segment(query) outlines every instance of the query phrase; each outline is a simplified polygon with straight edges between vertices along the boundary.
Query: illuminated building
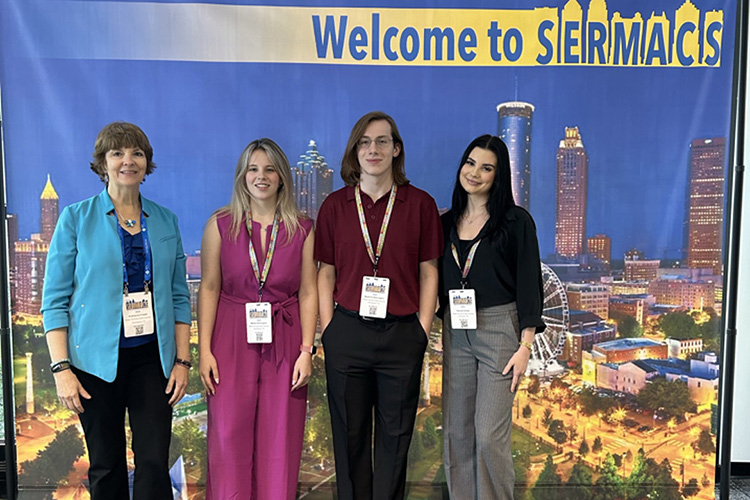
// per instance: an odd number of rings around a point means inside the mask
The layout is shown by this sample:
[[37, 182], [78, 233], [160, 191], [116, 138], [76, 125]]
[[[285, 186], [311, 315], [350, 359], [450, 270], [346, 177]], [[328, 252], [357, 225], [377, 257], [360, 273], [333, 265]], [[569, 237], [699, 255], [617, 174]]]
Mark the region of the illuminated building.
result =
[[195, 278], [200, 279], [201, 275], [201, 260], [199, 252], [194, 255], [186, 255], [186, 273], [189, 278]]
[[627, 295], [648, 294], [648, 287], [649, 283], [645, 281], [613, 281], [606, 284], [609, 286], [611, 296], [612, 295]]
[[725, 138], [693, 140], [690, 147], [690, 165], [688, 219], [687, 263], [689, 268], [711, 268], [716, 275], [722, 274], [722, 230], [723, 224], [725, 175], [724, 171], [726, 142]]
[[[16, 266], [15, 243], [18, 239], [18, 216], [15, 214], [7, 214], [6, 217], [8, 232], [9, 270], [10, 296], [12, 299], [16, 297], [15, 286], [16, 288]], [[14, 303], [12, 304], [13, 311], [15, 309]]]
[[660, 260], [656, 259], [652, 260], [647, 260], [637, 255], [630, 255], [626, 254], [624, 262], [624, 277], [625, 281], [645, 281], [649, 282], [657, 278], [660, 264]]
[[297, 207], [301, 212], [314, 219], [316, 218], [322, 202], [333, 191], [333, 170], [329, 168], [325, 159], [319, 152], [315, 140], [310, 140], [306, 153], [301, 155], [296, 167], [292, 169], [292, 174], [294, 186], [294, 196]]
[[669, 357], [674, 358], [686, 359], [689, 355], [703, 351], [703, 340], [699, 338], [687, 339], [678, 339], [668, 338], [665, 340], [669, 349]]
[[601, 318], [605, 320], [609, 318], [609, 291], [607, 287], [603, 285], [571, 283], [567, 285], [566, 290], [570, 309], [592, 312]]
[[612, 340], [616, 337], [616, 330], [615, 326], [604, 322], [601, 318], [592, 313], [587, 313], [580, 311], [570, 311], [570, 324], [566, 334], [567, 340], [563, 350], [562, 359], [579, 366], [582, 362], [583, 353], [591, 350], [594, 345], [605, 341]]
[[46, 183], [40, 197], [41, 210], [40, 215], [40, 236], [43, 241], [50, 242], [55, 229], [59, 214], [59, 198], [51, 182], [49, 174], [48, 173]]
[[498, 122], [498, 135], [504, 142], [508, 148], [510, 160], [511, 178], [511, 185], [515, 203], [528, 210], [530, 205], [530, 162], [532, 121], [534, 106], [524, 102], [513, 101], [502, 103], [497, 106]]
[[596, 344], [592, 347], [592, 351], [600, 354], [604, 356], [604, 362], [611, 363], [619, 363], [641, 359], [663, 359], [667, 358], [668, 350], [665, 343], [645, 338], [623, 338]]
[[658, 374], [657, 370], [649, 365], [645, 360], [637, 360], [621, 364], [611, 363], [604, 363], [597, 365], [596, 386], [599, 388], [617, 391], [630, 394], [636, 394], [645, 387], [648, 381]]
[[587, 239], [586, 252], [608, 266], [611, 265], [611, 239], [607, 236], [603, 234], [598, 234]]
[[577, 127], [565, 127], [565, 138], [561, 140], [557, 152], [557, 183], [555, 248], [558, 255], [569, 258], [576, 258], [583, 253], [583, 246], [586, 230], [587, 178], [588, 158], [579, 131]]
[[715, 353], [706, 352], [699, 355], [698, 359], [684, 360], [675, 358], [661, 359], [642, 359], [619, 364], [615, 363], [602, 363], [597, 365], [596, 387], [623, 392], [635, 395], [656, 377], [663, 377], [668, 381], [680, 380], [686, 384], [692, 400], [699, 405], [706, 405], [716, 402], [718, 397], [719, 365]]
[[32, 240], [14, 242], [16, 263], [17, 269], [16, 273], [15, 300], [15, 312], [20, 314], [39, 315], [40, 311], [44, 276], [49, 243], [41, 240], [40, 235], [32, 235]]
[[678, 275], [664, 275], [660, 278], [649, 283], [649, 293], [655, 296], [656, 302], [660, 304], [664, 304], [682, 306], [693, 309], [701, 309], [705, 307], [714, 307], [715, 287], [715, 283], [709, 281], [689, 279]]
[[[59, 199], [48, 174], [46, 183], [40, 196], [40, 233], [32, 235], [29, 241], [16, 241], [12, 242], [15, 265], [15, 287], [15, 313], [35, 316], [40, 315], [41, 301], [48, 248], [57, 223], [59, 212], [58, 206]], [[17, 222], [16, 224], [16, 239], [17, 237]]]
[[638, 323], [644, 325], [644, 320], [647, 315], [649, 305], [655, 304], [655, 299], [652, 295], [644, 294], [638, 294], [636, 295], [631, 295], [611, 296], [609, 300], [609, 308], [611, 316], [620, 315], [626, 315], [635, 318]]

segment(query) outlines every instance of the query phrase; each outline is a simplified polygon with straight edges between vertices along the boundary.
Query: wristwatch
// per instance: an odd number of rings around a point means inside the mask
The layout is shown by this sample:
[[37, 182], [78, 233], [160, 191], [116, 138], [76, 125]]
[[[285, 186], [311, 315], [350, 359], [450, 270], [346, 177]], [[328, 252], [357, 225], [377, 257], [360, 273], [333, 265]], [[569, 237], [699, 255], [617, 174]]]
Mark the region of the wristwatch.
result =
[[311, 355], [315, 355], [317, 352], [317, 348], [315, 345], [309, 346], [304, 345], [300, 345], [300, 352], [307, 352], [311, 354]]

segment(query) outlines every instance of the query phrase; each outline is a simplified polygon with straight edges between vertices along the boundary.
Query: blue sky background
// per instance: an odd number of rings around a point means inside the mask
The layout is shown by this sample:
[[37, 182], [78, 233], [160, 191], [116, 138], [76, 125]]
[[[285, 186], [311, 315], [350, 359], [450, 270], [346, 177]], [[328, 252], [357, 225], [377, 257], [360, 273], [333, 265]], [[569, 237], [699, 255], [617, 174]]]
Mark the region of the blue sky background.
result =
[[[554, 252], [556, 168], [555, 152], [567, 126], [578, 126], [589, 157], [587, 235], [606, 233], [612, 238], [614, 259], [635, 245], [651, 257], [680, 257], [690, 142], [695, 138], [729, 137], [735, 1], [694, 0], [699, 10], [724, 10], [724, 31], [721, 68], [694, 69], [549, 67], [515, 68], [463, 68], [381, 67], [326, 65], [54, 59], [38, 58], [46, 39], [35, 20], [44, 5], [38, 0], [7, 0], [0, 8], [0, 73], [6, 153], [9, 212], [19, 214], [21, 238], [39, 230], [39, 197], [48, 172], [59, 194], [61, 207], [97, 193], [103, 186], [87, 166], [96, 134], [106, 123], [121, 119], [139, 124], [150, 137], [158, 167], [142, 188], [143, 193], [178, 214], [186, 252], [199, 249], [203, 223], [214, 209], [228, 202], [236, 160], [247, 142], [262, 136], [272, 137], [284, 148], [293, 166], [313, 138], [336, 173], [335, 187], [342, 186], [337, 170], [350, 128], [359, 116], [373, 109], [382, 109], [395, 117], [405, 142], [407, 173], [414, 184], [431, 192], [440, 207], [448, 206], [456, 167], [466, 143], [478, 135], [497, 132], [496, 104], [517, 99], [534, 104], [531, 163], [531, 211], [537, 222], [542, 255]], [[638, 10], [646, 16], [665, 10], [670, 18], [682, 1], [644, 1], [608, 1], [608, 9], [628, 17]], [[528, 2], [515, 1], [471, 2], [471, 6], [490, 8], [531, 8]], [[426, 2], [347, 2], [347, 6], [424, 7]], [[467, 8], [466, 2], [434, 1], [427, 6]], [[342, 2], [304, 2], [304, 5], [344, 6]], [[538, 1], [537, 6], [563, 6], [564, 1]], [[215, 3], [249, 4], [254, 2], [224, 1]], [[125, 37], [129, 20], [122, 21]]]

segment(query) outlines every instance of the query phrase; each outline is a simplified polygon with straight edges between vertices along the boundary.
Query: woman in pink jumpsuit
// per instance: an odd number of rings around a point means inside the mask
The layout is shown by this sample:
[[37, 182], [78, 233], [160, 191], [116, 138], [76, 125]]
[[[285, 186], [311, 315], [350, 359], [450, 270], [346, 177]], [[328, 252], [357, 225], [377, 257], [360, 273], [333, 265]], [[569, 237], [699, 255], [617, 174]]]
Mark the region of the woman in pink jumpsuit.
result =
[[[298, 212], [294, 204], [291, 171], [284, 152], [270, 138], [251, 142], [241, 155], [235, 174], [234, 187], [230, 203], [212, 215], [206, 226], [201, 247], [202, 280], [199, 294], [198, 317], [200, 357], [200, 375], [208, 395], [208, 459], [207, 500], [286, 500], [295, 499], [305, 422], [307, 383], [310, 376], [317, 308], [316, 269], [313, 259], [313, 222]], [[246, 304], [251, 304], [249, 311], [259, 303], [268, 303], [271, 313], [270, 337], [259, 343], [256, 330], [250, 332], [246, 324]]]

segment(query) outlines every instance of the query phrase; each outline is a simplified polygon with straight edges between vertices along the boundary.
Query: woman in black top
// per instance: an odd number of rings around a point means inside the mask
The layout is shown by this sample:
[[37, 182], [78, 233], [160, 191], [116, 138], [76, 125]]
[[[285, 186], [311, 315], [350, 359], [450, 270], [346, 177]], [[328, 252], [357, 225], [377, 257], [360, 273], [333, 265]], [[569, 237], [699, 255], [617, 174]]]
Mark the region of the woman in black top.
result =
[[444, 368], [443, 379], [443, 401], [445, 470], [451, 499], [513, 499], [514, 475], [510, 439], [514, 393], [521, 375], [526, 371], [535, 334], [545, 329], [541, 314], [543, 301], [541, 268], [534, 221], [526, 210], [515, 205], [513, 200], [508, 149], [496, 136], [484, 135], [472, 141], [464, 152], [457, 175], [450, 211], [442, 216], [445, 247], [441, 264], [440, 302], [443, 315]]

